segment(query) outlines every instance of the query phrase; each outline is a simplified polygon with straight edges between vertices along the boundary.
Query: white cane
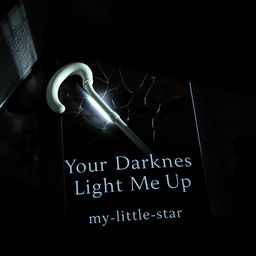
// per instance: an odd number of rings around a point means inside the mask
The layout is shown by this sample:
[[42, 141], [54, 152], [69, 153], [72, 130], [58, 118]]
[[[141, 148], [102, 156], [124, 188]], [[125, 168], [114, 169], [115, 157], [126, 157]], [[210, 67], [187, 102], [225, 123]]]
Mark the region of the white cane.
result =
[[127, 135], [140, 150], [146, 154], [153, 153], [146, 144], [132, 131], [120, 117], [117, 113], [112, 110], [96, 92], [93, 87], [93, 75], [91, 70], [88, 66], [83, 63], [75, 62], [77, 63], [71, 63], [66, 65], [61, 68], [53, 75], [48, 84], [46, 92], [46, 99], [49, 106], [55, 113], [61, 114], [65, 111], [65, 107], [60, 101], [58, 97], [58, 92], [61, 85], [64, 80], [68, 77], [72, 75], [77, 75], [81, 76], [82, 80], [82, 86], [93, 99], [97, 102], [100, 107], [107, 115], [111, 120], [114, 123]]

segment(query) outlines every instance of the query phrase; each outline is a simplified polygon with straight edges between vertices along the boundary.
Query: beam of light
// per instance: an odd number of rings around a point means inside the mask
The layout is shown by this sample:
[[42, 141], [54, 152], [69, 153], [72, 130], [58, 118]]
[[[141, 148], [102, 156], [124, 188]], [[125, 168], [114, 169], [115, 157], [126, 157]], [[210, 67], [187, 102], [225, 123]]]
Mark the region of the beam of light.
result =
[[90, 95], [87, 95], [87, 98], [88, 100], [95, 109], [105, 118], [108, 122], [113, 123], [113, 122], [109, 116], [101, 107]]
[[31, 71], [34, 64], [37, 61], [38, 57], [37, 53], [28, 22], [24, 5], [22, 1], [18, 1], [20, 2], [12, 8], [3, 20], [0, 21], [0, 90], [0, 108], [11, 94], [18, 84], [28, 76]]
[[38, 58], [34, 42], [32, 36], [28, 21], [26, 16], [26, 12], [22, 1], [20, 1], [8, 14], [6, 18], [2, 21], [0, 25], [3, 39], [5, 42], [9, 51], [9, 58], [12, 58], [13, 61], [20, 80], [24, 79], [28, 74], [30, 72], [33, 65], [37, 60]]

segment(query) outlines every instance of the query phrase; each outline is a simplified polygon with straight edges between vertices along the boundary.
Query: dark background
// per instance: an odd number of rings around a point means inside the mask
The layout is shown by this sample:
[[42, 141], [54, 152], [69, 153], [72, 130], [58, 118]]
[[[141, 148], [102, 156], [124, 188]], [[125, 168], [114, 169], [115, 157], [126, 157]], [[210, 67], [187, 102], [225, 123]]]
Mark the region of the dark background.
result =
[[[44, 91], [49, 78], [57, 68], [71, 61], [83, 61], [89, 63], [97, 60], [138, 69], [157, 72], [179, 79], [189, 79], [195, 84], [194, 93], [203, 152], [208, 192], [212, 215], [212, 221], [206, 230], [197, 230], [188, 235], [187, 240], [209, 241], [212, 247], [232, 244], [235, 249], [247, 233], [241, 230], [249, 226], [243, 222], [237, 184], [249, 170], [249, 164], [254, 155], [249, 146], [255, 143], [255, 114], [256, 104], [252, 89], [248, 84], [242, 83], [235, 85], [238, 73], [233, 71], [233, 66], [238, 65], [232, 44], [237, 39], [236, 29], [239, 18], [233, 10], [234, 6], [225, 6], [221, 4], [211, 3], [197, 5], [193, 4], [168, 2], [164, 3], [156, 2], [100, 0], [89, 1], [75, 0], [67, 2], [63, 1], [35, 1], [25, 0], [24, 4], [28, 21], [38, 57], [28, 77], [13, 88], [14, 92], [5, 96], [1, 111], [1, 136], [4, 137], [8, 128], [13, 126], [10, 120], [9, 126], [2, 125], [6, 118], [6, 110], [16, 113], [33, 114], [34, 120], [38, 121], [38, 134], [41, 145], [46, 146], [44, 130], [55, 128], [54, 117], [49, 113], [41, 119], [45, 112]], [[3, 199], [1, 208], [4, 214], [2, 232], [8, 242], [35, 240], [40, 242], [44, 239], [51, 241], [62, 220], [55, 220], [57, 205], [54, 199], [44, 201], [53, 191], [47, 191], [43, 194], [36, 189], [37, 185], [27, 185], [26, 178], [17, 181], [14, 176], [10, 178], [7, 170], [1, 170], [2, 178]], [[0, 15], [1, 21], [18, 1], [6, 1], [1, 7]], [[41, 120], [48, 120], [49, 126], [45, 128]], [[42, 215], [41, 209], [42, 204], [47, 207]], [[5, 144], [1, 142], [2, 153], [5, 149]], [[37, 231], [45, 227], [44, 234]], [[48, 175], [46, 168], [43, 177]], [[5, 86], [14, 86], [1, 84], [1, 88]], [[52, 141], [59, 139], [53, 136]], [[160, 245], [161, 239], [156, 240]], [[46, 217], [41, 221], [44, 213]], [[50, 168], [54, 169], [53, 163]]]

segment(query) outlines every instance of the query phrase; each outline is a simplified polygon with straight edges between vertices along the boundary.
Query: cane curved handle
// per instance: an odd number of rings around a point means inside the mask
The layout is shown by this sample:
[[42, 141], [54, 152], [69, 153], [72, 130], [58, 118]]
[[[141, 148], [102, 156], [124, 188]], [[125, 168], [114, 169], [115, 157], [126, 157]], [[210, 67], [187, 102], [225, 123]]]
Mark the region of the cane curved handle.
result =
[[96, 92], [93, 87], [93, 75], [91, 70], [86, 64], [78, 62], [74, 62], [76, 63], [71, 63], [66, 65], [61, 68], [53, 75], [48, 84], [46, 92], [46, 99], [48, 104], [52, 111], [56, 113], [61, 114], [65, 111], [65, 107], [60, 101], [58, 96], [58, 92], [61, 85], [66, 78], [73, 75], [79, 75], [82, 79], [82, 86], [87, 92], [100, 106], [109, 116], [112, 121], [116, 120], [120, 116], [110, 108], [101, 98]]

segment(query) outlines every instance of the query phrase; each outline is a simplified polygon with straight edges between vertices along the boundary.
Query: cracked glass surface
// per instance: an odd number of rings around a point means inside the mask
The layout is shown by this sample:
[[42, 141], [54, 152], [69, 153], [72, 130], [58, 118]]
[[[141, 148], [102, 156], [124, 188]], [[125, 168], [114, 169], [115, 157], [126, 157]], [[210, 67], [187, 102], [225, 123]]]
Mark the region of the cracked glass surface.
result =
[[[74, 173], [70, 175], [68, 165], [64, 164], [66, 198], [67, 202], [67, 221], [68, 229], [75, 232], [115, 232], [119, 234], [123, 232], [133, 234], [141, 231], [147, 233], [153, 230], [159, 230], [170, 225], [176, 226], [177, 222], [145, 222], [141, 227], [139, 223], [110, 225], [105, 228], [88, 224], [85, 220], [89, 216], [117, 209], [127, 209], [142, 208], [151, 210], [156, 209], [164, 209], [170, 206], [185, 209], [186, 217], [181, 221], [195, 223], [206, 216], [202, 208], [205, 207], [204, 201], [203, 182], [201, 161], [192, 103], [188, 81], [177, 80], [154, 72], [146, 72], [129, 68], [96, 62], [88, 66], [92, 69], [94, 80], [93, 87], [102, 98], [121, 118], [136, 135], [152, 150], [152, 155], [146, 155], [113, 123], [106, 121], [89, 102], [87, 93], [81, 86], [81, 77], [75, 76], [66, 79], [60, 89], [60, 100], [66, 107], [66, 111], [61, 115], [63, 140], [63, 157], [70, 163], [76, 162], [74, 166]], [[159, 190], [148, 191], [147, 188], [134, 191], [131, 187], [131, 176], [143, 186], [141, 182], [146, 176], [149, 181], [157, 179], [162, 185], [167, 174], [174, 175], [171, 177], [189, 177], [193, 182], [193, 192], [184, 194], [177, 191], [171, 191], [163, 185]], [[116, 184], [117, 180], [124, 184], [122, 193], [106, 192], [102, 197], [95, 200], [89, 193], [80, 196], [74, 195], [74, 181], [79, 181], [81, 191], [97, 184], [102, 184], [106, 180], [108, 188], [112, 184]], [[188, 157], [192, 159], [193, 163], [190, 168], [177, 167], [164, 168], [153, 170], [154, 166], [143, 168], [137, 167], [136, 164], [143, 160], [147, 161], [151, 156], [155, 159], [166, 158], [176, 161]], [[107, 163], [105, 171], [90, 171], [87, 166], [90, 163], [98, 163], [103, 161]], [[116, 156], [125, 161], [121, 165], [126, 165], [124, 169], [117, 169]]]
[[[179, 145], [181, 147], [188, 143], [191, 138], [191, 131], [194, 127], [193, 115], [190, 94], [188, 88], [188, 81], [184, 81], [178, 80], [151, 72], [145, 72], [97, 62], [90, 65], [94, 81], [93, 86], [95, 90], [102, 98], [106, 102], [139, 137], [152, 147], [156, 147], [165, 144]], [[77, 127], [87, 133], [86, 143], [90, 144], [107, 136], [118, 137], [118, 133], [114, 124], [109, 122], [101, 116], [88, 99], [88, 95], [81, 85], [81, 78], [77, 76], [73, 76], [64, 81], [60, 91], [60, 96], [61, 100], [66, 107], [65, 117], [66, 121], [65, 124], [71, 132], [75, 132]], [[177, 139], [180, 134], [183, 139], [181, 140]]]

